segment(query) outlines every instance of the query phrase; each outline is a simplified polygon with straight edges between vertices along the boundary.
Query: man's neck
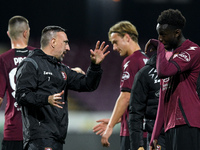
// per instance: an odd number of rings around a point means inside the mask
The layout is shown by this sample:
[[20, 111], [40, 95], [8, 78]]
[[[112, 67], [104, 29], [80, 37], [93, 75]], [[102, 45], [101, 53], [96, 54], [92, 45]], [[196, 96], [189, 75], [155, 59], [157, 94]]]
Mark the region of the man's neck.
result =
[[139, 45], [137, 43], [133, 43], [135, 44], [131, 46], [131, 49], [128, 55], [128, 56], [132, 55], [135, 51], [137, 51], [141, 49]]
[[14, 41], [11, 41], [11, 48], [14, 49], [22, 49], [26, 47], [27, 47], [27, 42], [21, 41], [22, 40], [18, 40]]

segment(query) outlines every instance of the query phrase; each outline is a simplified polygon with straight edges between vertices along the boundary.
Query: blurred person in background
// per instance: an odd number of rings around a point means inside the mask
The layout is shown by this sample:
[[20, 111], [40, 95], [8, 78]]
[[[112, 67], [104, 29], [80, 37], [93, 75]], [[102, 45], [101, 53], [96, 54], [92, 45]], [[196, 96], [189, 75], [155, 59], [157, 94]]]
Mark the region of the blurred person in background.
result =
[[122, 74], [120, 84], [120, 94], [117, 100], [115, 105], [110, 119], [104, 119], [98, 120], [99, 124], [94, 127], [93, 130], [97, 134], [103, 135], [102, 136], [101, 141], [102, 145], [106, 147], [110, 146], [110, 144], [108, 140], [111, 135], [113, 131], [114, 126], [118, 123], [121, 122], [120, 141], [120, 150], [128, 150], [130, 149], [130, 145], [128, 125], [129, 107], [129, 103], [131, 91], [131, 89], [134, 79], [136, 73], [144, 66], [148, 59], [148, 58], [145, 54], [141, 49], [138, 43], [138, 33], [136, 27], [128, 21], [120, 21], [111, 27], [108, 33], [109, 40], [110, 40], [113, 45], [113, 50], [119, 52], [120, 56], [126, 58], [123, 60], [122, 67]]

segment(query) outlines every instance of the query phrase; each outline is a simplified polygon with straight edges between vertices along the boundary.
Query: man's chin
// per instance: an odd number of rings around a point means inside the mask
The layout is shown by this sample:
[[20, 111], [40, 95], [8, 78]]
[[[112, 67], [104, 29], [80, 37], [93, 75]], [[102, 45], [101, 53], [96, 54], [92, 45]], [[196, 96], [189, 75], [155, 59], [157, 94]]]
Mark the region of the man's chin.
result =
[[171, 51], [171, 48], [165, 45], [166, 46], [164, 46], [167, 51]]

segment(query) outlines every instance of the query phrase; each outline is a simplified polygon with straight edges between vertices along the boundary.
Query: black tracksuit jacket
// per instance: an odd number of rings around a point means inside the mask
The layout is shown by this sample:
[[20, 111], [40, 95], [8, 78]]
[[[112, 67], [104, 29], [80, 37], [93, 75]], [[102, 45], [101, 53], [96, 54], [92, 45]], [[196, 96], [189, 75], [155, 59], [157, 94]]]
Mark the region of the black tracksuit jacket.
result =
[[[32, 52], [18, 67], [16, 75], [16, 100], [22, 107], [23, 133], [24, 143], [25, 145], [30, 140], [42, 138], [53, 138], [59, 142], [64, 143], [67, 134], [68, 122], [68, 105], [67, 100], [68, 90], [73, 90], [83, 92], [94, 91], [98, 86], [101, 78], [102, 72], [100, 65], [96, 65], [92, 63], [88, 69], [86, 75], [81, 74], [71, 70], [71, 69], [60, 62], [55, 58], [51, 56], [46, 55], [42, 50], [37, 49]], [[48, 103], [48, 96], [61, 92], [64, 89], [64, 94], [62, 97], [62, 101], [64, 101], [63, 109], [53, 106]]]
[[130, 138], [131, 150], [137, 150], [139, 147], [144, 146], [143, 137], [143, 118], [145, 117], [147, 120], [146, 126], [146, 130], [151, 133], [153, 129], [155, 119], [156, 119], [157, 110], [159, 98], [160, 82], [160, 81], [157, 75], [156, 66], [156, 54], [154, 54], [148, 61], [146, 65], [141, 69], [139, 71], [135, 76], [134, 82], [131, 91], [130, 103], [129, 108], [130, 109], [129, 116], [129, 128]]

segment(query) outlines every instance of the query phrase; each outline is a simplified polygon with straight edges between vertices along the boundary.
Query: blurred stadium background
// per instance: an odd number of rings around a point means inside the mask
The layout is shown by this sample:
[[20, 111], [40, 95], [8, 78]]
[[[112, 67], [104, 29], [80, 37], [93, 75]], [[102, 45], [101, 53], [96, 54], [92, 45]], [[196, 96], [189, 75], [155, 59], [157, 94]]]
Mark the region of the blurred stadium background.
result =
[[[123, 20], [128, 20], [136, 26], [139, 33], [139, 43], [143, 49], [146, 42], [151, 38], [157, 38], [157, 34], [155, 29], [157, 18], [161, 11], [169, 8], [178, 9], [183, 13], [187, 20], [186, 26], [184, 30], [185, 37], [199, 44], [200, 22], [199, 23], [200, 12], [199, 8], [200, 4], [198, 0], [72, 0], [50, 0], [34, 1], [20, 0], [16, 1], [10, 0], [2, 1], [0, 7], [0, 54], [9, 49], [10, 49], [10, 41], [6, 34], [8, 21], [13, 15], [21, 15], [27, 18], [29, 21], [31, 29], [31, 33], [29, 45], [39, 47], [40, 34], [43, 28], [48, 25], [58, 25], [66, 29], [70, 43], [71, 51], [66, 56], [63, 62], [71, 67], [80, 66], [85, 72], [90, 63], [89, 50], [93, 49], [97, 40], [106, 41], [106, 43], [110, 45], [109, 49], [111, 52], [101, 65], [104, 71], [101, 82], [98, 89], [91, 93], [81, 93], [69, 91], [69, 128], [64, 149], [75, 150], [79, 149], [84, 150], [99, 150], [103, 149], [114, 150], [119, 150], [119, 135], [120, 125], [117, 125], [114, 129], [114, 134], [110, 137], [111, 147], [109, 148], [102, 148], [100, 141], [101, 137], [95, 135], [92, 131], [92, 127], [97, 124], [95, 121], [102, 118], [109, 118], [119, 93], [119, 83], [122, 58], [120, 57], [118, 53], [112, 50], [112, 46], [108, 40], [107, 33], [110, 27], [117, 22]], [[6, 101], [4, 101], [2, 106], [0, 109], [0, 139], [2, 142], [4, 117], [4, 112]]]

